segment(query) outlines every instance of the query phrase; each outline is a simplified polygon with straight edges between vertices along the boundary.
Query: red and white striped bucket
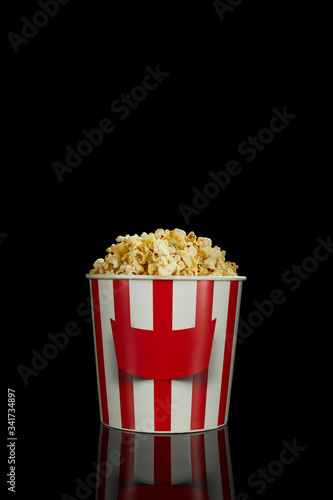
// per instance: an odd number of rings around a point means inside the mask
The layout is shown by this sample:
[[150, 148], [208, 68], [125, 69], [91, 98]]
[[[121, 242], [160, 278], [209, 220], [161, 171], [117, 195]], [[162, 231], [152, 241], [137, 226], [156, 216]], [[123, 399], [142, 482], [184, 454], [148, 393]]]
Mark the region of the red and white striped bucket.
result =
[[140, 433], [130, 433], [106, 427], [101, 424], [97, 466], [99, 486], [96, 493], [96, 500], [212, 500], [234, 500], [235, 496], [227, 426], [220, 429], [207, 431], [202, 433], [194, 433], [167, 435], [156, 435]]
[[143, 432], [166, 432], [177, 433], [211, 429], [227, 424], [242, 284], [246, 277], [183, 277], [166, 278], [146, 276], [100, 275], [89, 274], [91, 291], [101, 421], [110, 427]]

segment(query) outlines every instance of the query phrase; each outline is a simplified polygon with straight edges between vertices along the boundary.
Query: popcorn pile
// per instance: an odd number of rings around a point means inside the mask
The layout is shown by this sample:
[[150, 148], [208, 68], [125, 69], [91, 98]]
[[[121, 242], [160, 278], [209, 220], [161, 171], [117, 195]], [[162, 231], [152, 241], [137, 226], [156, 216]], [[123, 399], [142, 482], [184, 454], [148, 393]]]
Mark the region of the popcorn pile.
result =
[[117, 243], [106, 249], [108, 253], [104, 259], [100, 258], [94, 262], [91, 274], [115, 274], [138, 275], [179, 276], [237, 276], [237, 265], [233, 262], [225, 262], [225, 251], [217, 246], [212, 247], [212, 242], [210, 238], [198, 237], [192, 231], [188, 234], [184, 231], [177, 228], [173, 230], [156, 229], [155, 233], [146, 233], [122, 236], [116, 238]]

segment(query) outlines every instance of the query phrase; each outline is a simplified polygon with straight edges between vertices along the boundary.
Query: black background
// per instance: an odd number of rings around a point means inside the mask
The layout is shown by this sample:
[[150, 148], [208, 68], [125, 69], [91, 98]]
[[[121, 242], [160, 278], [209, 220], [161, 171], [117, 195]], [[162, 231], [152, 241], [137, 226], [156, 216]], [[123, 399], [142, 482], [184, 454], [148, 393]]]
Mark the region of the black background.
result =
[[[325, 241], [331, 232], [329, 202], [329, 172], [322, 157], [326, 127], [319, 114], [325, 78], [320, 38], [313, 34], [324, 14], [306, 9], [302, 3], [245, 0], [221, 20], [212, 2], [158, 4], [154, 2], [82, 2], [71, 0], [15, 54], [7, 33], [21, 34], [24, 16], [31, 20], [40, 7], [35, 1], [14, 1], [7, 10], [3, 31], [4, 59], [3, 118], [3, 165], [1, 171], [1, 241], [3, 328], [6, 385], [16, 391], [16, 422], [17, 498], [60, 498], [64, 492], [75, 496], [75, 477], [86, 478], [97, 455], [99, 421], [91, 322], [77, 310], [90, 294], [85, 274], [119, 234], [149, 232], [159, 228], [180, 228], [207, 237], [227, 251], [227, 258], [239, 264], [239, 274], [248, 276], [243, 288], [241, 315], [245, 322], [255, 307], [252, 302], [267, 300], [274, 289], [281, 289], [286, 298], [237, 349], [229, 423], [230, 444], [236, 494], [245, 491], [252, 498], [299, 498], [322, 482], [312, 469], [324, 456], [317, 448], [322, 424], [320, 360], [329, 324], [330, 297], [325, 285], [332, 266], [331, 256], [293, 290], [281, 280], [283, 273], [312, 256], [319, 236]], [[74, 147], [83, 139], [82, 130], [95, 128], [103, 118], [111, 118], [117, 127], [59, 183], [51, 164], [55, 161], [65, 163], [66, 146]], [[81, 333], [25, 386], [16, 366], [30, 366], [33, 348], [40, 352], [48, 341], [47, 333], [63, 331], [69, 321], [77, 323]], [[243, 171], [187, 223], [178, 208], [181, 203], [192, 205], [193, 187], [203, 191], [211, 171], [220, 172], [229, 160], [238, 160]], [[284, 440], [307, 447], [260, 496], [247, 484], [248, 476], [278, 458]], [[142, 83], [148, 65], [170, 74], [123, 121], [109, 109], [113, 101]], [[274, 108], [284, 109], [297, 116], [250, 162], [236, 151], [240, 143], [270, 124]], [[4, 407], [1, 436], [4, 449], [7, 433]], [[1, 399], [6, 405], [6, 386]]]

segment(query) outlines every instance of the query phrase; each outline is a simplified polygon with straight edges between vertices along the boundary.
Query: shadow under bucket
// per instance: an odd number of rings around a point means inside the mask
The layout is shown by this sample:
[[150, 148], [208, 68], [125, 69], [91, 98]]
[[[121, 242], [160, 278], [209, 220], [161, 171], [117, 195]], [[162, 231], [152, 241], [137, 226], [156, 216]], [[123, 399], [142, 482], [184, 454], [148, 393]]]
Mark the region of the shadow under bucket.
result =
[[241, 276], [223, 277], [180, 277], [166, 278], [147, 276], [101, 275], [87, 274], [90, 283], [101, 421], [106, 425], [120, 429], [147, 432], [178, 433], [211, 429], [227, 424], [236, 342], [242, 284], [246, 278]]

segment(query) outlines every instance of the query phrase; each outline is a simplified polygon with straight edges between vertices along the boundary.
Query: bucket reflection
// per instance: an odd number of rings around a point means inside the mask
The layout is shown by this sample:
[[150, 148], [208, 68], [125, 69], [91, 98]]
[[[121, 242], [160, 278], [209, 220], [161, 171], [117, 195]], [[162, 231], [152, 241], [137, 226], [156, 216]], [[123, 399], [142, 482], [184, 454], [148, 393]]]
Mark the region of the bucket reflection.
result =
[[131, 433], [108, 427], [101, 424], [100, 431], [98, 455], [98, 470], [100, 481], [96, 496], [96, 500], [170, 500], [235, 500], [228, 434], [228, 426], [200, 433], [173, 434], [163, 435], [159, 434]]

